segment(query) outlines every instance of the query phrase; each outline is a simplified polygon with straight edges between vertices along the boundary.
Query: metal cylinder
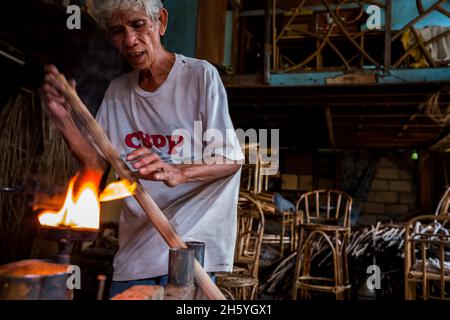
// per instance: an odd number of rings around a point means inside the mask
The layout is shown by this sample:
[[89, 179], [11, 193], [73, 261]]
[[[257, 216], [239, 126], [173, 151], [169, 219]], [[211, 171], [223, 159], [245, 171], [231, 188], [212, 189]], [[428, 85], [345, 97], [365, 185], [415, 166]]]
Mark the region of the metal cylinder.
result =
[[194, 249], [195, 253], [195, 259], [199, 262], [202, 267], [204, 267], [205, 246], [205, 243], [196, 241], [192, 241], [190, 242], [185, 242], [189, 249], [190, 248]]
[[169, 250], [169, 284], [176, 286], [193, 287], [194, 285], [194, 262], [195, 250], [190, 248], [183, 249], [177, 248], [173, 248]]
[[62, 265], [46, 262], [42, 260], [26, 260], [8, 264], [0, 267], [0, 300], [70, 300], [73, 294], [67, 285], [67, 280], [69, 275], [67, 271], [69, 265]]
[[65, 238], [63, 238], [58, 241], [58, 253], [56, 261], [59, 264], [70, 264], [70, 250], [71, 248], [69, 240]]

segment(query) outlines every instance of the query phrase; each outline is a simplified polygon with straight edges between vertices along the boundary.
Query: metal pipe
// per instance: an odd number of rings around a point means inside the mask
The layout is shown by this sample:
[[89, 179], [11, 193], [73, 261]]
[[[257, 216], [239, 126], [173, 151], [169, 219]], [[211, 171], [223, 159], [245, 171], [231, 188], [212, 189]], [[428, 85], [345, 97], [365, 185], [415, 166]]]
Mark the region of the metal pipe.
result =
[[70, 246], [71, 244], [69, 240], [65, 238], [63, 238], [59, 240], [58, 244], [58, 248], [57, 263], [66, 265], [70, 264]]
[[194, 287], [194, 262], [195, 250], [190, 248], [173, 248], [169, 250], [169, 284], [176, 286], [185, 287]]
[[205, 246], [205, 243], [201, 242], [194, 241], [190, 242], [186, 242], [186, 244], [188, 247], [189, 248], [194, 249], [195, 255], [195, 259], [199, 262], [202, 267], [204, 267]]

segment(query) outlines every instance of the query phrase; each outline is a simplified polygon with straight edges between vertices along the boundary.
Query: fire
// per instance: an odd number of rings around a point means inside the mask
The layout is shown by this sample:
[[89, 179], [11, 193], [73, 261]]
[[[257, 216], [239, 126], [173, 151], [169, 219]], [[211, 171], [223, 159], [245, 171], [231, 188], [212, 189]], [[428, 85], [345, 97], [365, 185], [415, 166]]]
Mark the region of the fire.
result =
[[59, 211], [53, 211], [49, 210], [45, 211], [39, 215], [39, 220], [41, 225], [52, 227], [65, 227], [77, 229], [98, 229], [100, 221], [100, 199], [103, 202], [121, 199], [133, 195], [136, 188], [136, 183], [131, 183], [127, 180], [112, 183], [106, 187], [104, 192], [99, 197], [98, 186], [101, 176], [91, 173], [81, 175], [77, 175], [70, 180], [64, 204]]
[[100, 196], [100, 202], [105, 202], [122, 199], [133, 195], [135, 191], [137, 186], [136, 182], [132, 183], [127, 180], [121, 180], [121, 181], [110, 183], [104, 190]]

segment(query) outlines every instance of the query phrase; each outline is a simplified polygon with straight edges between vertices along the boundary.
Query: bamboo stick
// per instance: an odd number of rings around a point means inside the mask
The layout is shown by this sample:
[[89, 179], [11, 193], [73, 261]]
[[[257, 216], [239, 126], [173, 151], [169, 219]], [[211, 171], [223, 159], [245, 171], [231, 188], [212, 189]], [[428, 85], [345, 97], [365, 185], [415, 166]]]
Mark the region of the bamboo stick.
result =
[[[172, 227], [166, 217], [140, 183], [135, 175], [128, 167], [120, 157], [118, 153], [114, 148], [103, 130], [95, 120], [79, 97], [75, 90], [71, 87], [63, 75], [59, 73], [58, 79], [62, 88], [62, 92], [71, 107], [74, 114], [81, 122], [85, 127], [94, 140], [106, 159], [122, 179], [127, 179], [133, 182], [137, 182], [137, 187], [134, 196], [145, 212], [152, 223], [170, 247], [175, 248], [187, 248], [185, 243]], [[203, 292], [206, 297], [211, 300], [225, 300], [224, 296], [216, 285], [212, 281], [206, 272], [197, 261], [195, 261], [194, 270], [196, 283]]]

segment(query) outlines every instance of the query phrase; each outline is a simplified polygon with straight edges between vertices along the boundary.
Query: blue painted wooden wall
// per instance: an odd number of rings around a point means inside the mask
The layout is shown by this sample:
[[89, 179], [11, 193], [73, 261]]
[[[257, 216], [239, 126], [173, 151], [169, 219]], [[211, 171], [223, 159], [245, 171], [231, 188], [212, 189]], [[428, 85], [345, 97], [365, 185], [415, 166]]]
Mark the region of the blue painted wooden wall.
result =
[[[419, 15], [419, 13], [416, 5], [416, 1], [412, 0], [392, 0], [393, 8], [393, 30], [400, 30], [407, 24], [412, 20]], [[450, 27], [450, 18], [449, 18], [437, 11], [434, 11], [415, 25], [416, 28], [421, 28], [432, 25], [438, 25], [443, 26]], [[437, 3], [437, 0], [422, 0], [425, 10], [429, 9], [433, 4]], [[450, 10], [450, 1], [447, 2], [441, 5], [444, 9]], [[382, 21], [384, 26], [384, 10], [383, 12]]]
[[169, 51], [179, 53], [189, 57], [195, 57], [196, 51], [197, 26], [198, 10], [198, 0], [165, 0], [165, 6], [169, 13], [169, 19], [168, 28], [163, 40], [163, 43]]
[[[411, 0], [393, 0], [393, 24], [394, 29], [400, 29], [404, 27], [407, 23], [419, 15], [415, 1]], [[450, 27], [450, 19], [444, 15], [436, 11], [429, 15], [421, 21], [414, 26], [417, 28], [422, 28], [429, 25], [437, 25], [446, 26]], [[425, 10], [427, 9], [437, 2], [437, 0], [422, 0]], [[448, 10], [450, 10], [450, 1], [449, 1], [441, 5]]]

